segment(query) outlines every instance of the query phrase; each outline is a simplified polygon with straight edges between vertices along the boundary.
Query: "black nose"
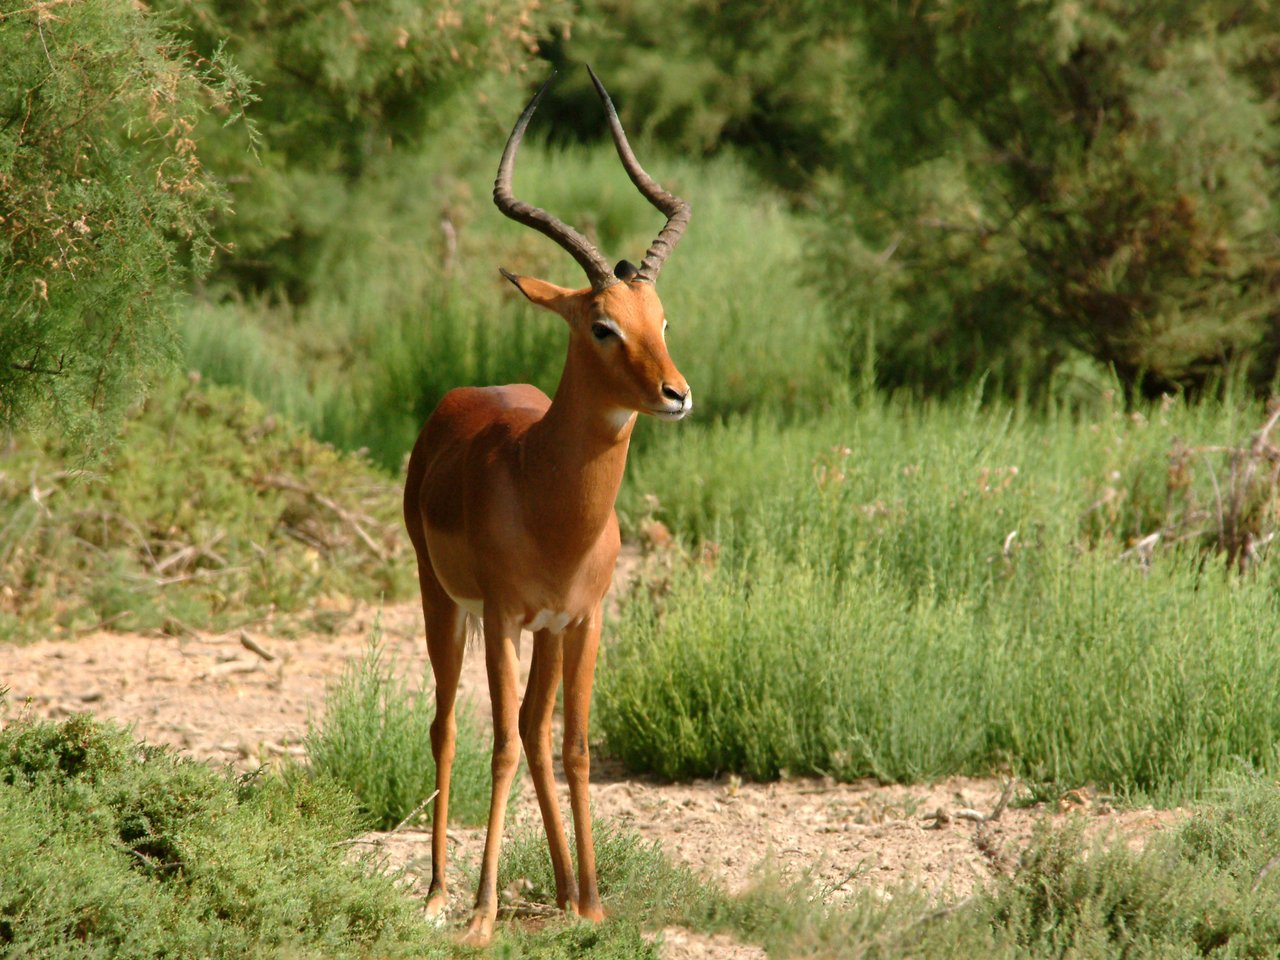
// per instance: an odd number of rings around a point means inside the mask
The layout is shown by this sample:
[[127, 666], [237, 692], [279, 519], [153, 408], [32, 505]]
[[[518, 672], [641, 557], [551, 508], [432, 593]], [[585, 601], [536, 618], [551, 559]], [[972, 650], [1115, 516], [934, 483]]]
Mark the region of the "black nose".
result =
[[668, 384], [663, 383], [661, 391], [664, 398], [683, 404], [688, 392], [680, 392]]

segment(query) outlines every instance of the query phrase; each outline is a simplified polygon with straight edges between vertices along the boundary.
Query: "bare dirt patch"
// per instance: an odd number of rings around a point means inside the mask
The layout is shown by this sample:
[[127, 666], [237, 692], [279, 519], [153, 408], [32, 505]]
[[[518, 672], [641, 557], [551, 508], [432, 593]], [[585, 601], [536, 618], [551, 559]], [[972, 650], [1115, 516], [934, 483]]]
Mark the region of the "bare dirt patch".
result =
[[[1080, 790], [1053, 808], [1011, 806], [980, 831], [966, 811], [988, 814], [998, 806], [1001, 782], [953, 777], [933, 784], [901, 786], [802, 779], [767, 784], [745, 783], [735, 778], [671, 785], [625, 774], [603, 759], [593, 767], [593, 810], [658, 842], [670, 856], [736, 890], [748, 885], [766, 865], [788, 878], [808, 877], [834, 901], [862, 888], [882, 889], [913, 881], [940, 896], [964, 896], [993, 875], [1011, 869], [1040, 819], [1086, 816], [1093, 832], [1111, 831], [1135, 845], [1180, 817], [1177, 811], [1115, 810], [1103, 799]], [[245, 769], [301, 753], [309, 719], [319, 719], [325, 689], [364, 648], [378, 612], [367, 608], [354, 613], [335, 636], [250, 637], [273, 661], [246, 646], [239, 632], [185, 636], [97, 633], [78, 640], [0, 647], [0, 683], [11, 688], [4, 714], [59, 717], [82, 711], [128, 723], [147, 741], [170, 744], [188, 755]], [[380, 612], [385, 648], [403, 673], [429, 678], [418, 607], [406, 602]], [[429, 871], [430, 841], [427, 831], [409, 828], [375, 848], [390, 864], [407, 866], [412, 879]], [[482, 830], [452, 828], [455, 908], [464, 910], [472, 881], [466, 867], [478, 860]], [[462, 689], [487, 716], [487, 697], [481, 652], [470, 650]], [[707, 943], [673, 927], [665, 939], [669, 956], [697, 956]], [[516, 828], [538, 824], [536, 803], [526, 778], [513, 813]], [[531, 645], [526, 638], [520, 653], [526, 671]]]

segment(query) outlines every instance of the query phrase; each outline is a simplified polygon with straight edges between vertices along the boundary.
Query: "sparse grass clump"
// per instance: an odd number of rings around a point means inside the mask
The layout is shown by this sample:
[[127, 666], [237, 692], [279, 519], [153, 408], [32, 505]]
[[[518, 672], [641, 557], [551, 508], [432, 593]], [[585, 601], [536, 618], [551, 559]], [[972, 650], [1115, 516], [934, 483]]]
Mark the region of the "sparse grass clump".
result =
[[400, 523], [396, 485], [360, 458], [321, 444], [238, 391], [175, 382], [156, 394], [128, 420], [118, 447], [109, 462], [78, 470], [75, 452], [51, 440], [42, 447], [21, 443], [0, 466], [0, 590], [0, 637], [25, 638], [55, 622], [71, 633], [93, 628], [186, 630], [195, 627], [223, 627], [277, 613], [287, 614], [349, 599], [407, 596], [413, 579]]
[[[883, 892], [867, 888], [836, 904], [826, 904], [805, 879], [788, 882], [766, 871], [742, 894], [730, 896], [715, 882], [672, 864], [656, 847], [609, 823], [596, 826], [602, 888], [611, 919], [599, 927], [548, 928], [556, 945], [589, 942], [609, 955], [621, 955], [629, 942], [638, 956], [648, 955], [653, 944], [639, 933], [672, 924], [764, 946], [771, 957], [879, 958], [887, 960], [910, 957], [1083, 958], [1195, 956], [1200, 957], [1272, 956], [1280, 935], [1280, 873], [1274, 864], [1276, 838], [1280, 836], [1280, 788], [1251, 774], [1229, 777], [1216, 801], [1166, 833], [1148, 836], [1140, 850], [1115, 837], [1084, 838], [1084, 819], [1076, 818], [1057, 828], [1043, 827], [1012, 869], [966, 899], [937, 901], [907, 882]], [[554, 904], [554, 890], [542, 831], [535, 829], [511, 838], [499, 883], [527, 902]], [[533, 947], [535, 941], [513, 928], [507, 933], [512, 948]]]
[[[375, 829], [390, 829], [410, 815], [435, 789], [435, 767], [429, 730], [435, 713], [433, 698], [424, 690], [414, 691], [386, 657], [377, 626], [363, 658], [350, 664], [326, 696], [323, 721], [311, 726], [305, 742], [313, 774], [343, 785], [355, 798]], [[452, 821], [466, 825], [482, 825], [487, 819], [491, 786], [490, 749], [468, 700], [458, 706], [456, 752], [452, 771], [449, 812]], [[519, 782], [518, 776], [511, 787], [514, 794]]]
[[447, 948], [415, 916], [415, 907], [388, 877], [372, 874], [338, 843], [360, 829], [350, 796], [332, 783], [299, 779], [287, 783], [273, 776], [235, 778], [164, 750], [139, 744], [127, 732], [80, 715], [60, 724], [18, 721], [0, 732], [0, 952], [9, 957], [289, 957], [449, 956]]

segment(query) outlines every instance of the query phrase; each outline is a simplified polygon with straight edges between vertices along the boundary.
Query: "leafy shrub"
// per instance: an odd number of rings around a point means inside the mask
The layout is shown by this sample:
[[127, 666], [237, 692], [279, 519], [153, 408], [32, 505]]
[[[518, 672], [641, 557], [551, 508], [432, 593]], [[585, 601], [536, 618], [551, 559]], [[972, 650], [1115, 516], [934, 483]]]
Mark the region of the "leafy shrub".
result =
[[205, 166], [192, 132], [202, 116], [217, 110], [221, 122], [237, 116], [240, 75], [221, 55], [203, 61], [190, 55], [144, 7], [111, 0], [79, 0], [53, 5], [6, 5], [0, 32], [0, 301], [7, 305], [0, 329], [0, 429], [55, 423], [83, 454], [108, 439], [126, 410], [176, 354], [171, 312], [190, 270], [203, 274], [211, 248], [210, 217], [226, 203], [221, 187]]
[[[1172, 441], [1203, 442], [1216, 434], [1243, 434], [1246, 413], [1206, 406], [1087, 418], [1022, 418], [1013, 410], [874, 404], [776, 433], [766, 421], [742, 422], [657, 443], [637, 462], [624, 507], [635, 525], [641, 492], [658, 494], [657, 518], [689, 540], [696, 559], [668, 559], [666, 580], [632, 591], [599, 672], [596, 716], [609, 748], [632, 767], [674, 777], [705, 776], [733, 770], [768, 779], [787, 771], [910, 780], [952, 772], [985, 773], [1008, 763], [1032, 777], [1074, 785], [1092, 781], [1163, 798], [1199, 793], [1240, 756], [1267, 772], [1277, 768], [1274, 732], [1280, 721], [1269, 686], [1280, 681], [1280, 659], [1270, 654], [1277, 568], [1259, 558], [1242, 580], [1202, 554], [1197, 525], [1184, 526], [1183, 479], [1170, 473]], [[1221, 483], [1207, 471], [1194, 477], [1192, 500], [1211, 509]]]
[[6, 956], [143, 958], [169, 956], [449, 956], [449, 947], [415, 918], [415, 906], [388, 877], [372, 874], [338, 843], [360, 829], [350, 796], [331, 783], [258, 776], [235, 780], [208, 767], [138, 743], [126, 731], [79, 716], [62, 724], [18, 722], [0, 732], [0, 947]]
[[1280, 805], [1274, 784], [1237, 777], [1227, 789], [1227, 799], [1202, 811], [1168, 835], [1152, 838], [1138, 855], [1120, 845], [1087, 845], [1082, 838], [1082, 823], [1058, 832], [1043, 831], [1013, 876], [993, 889], [981, 908], [1001, 937], [1021, 944], [1034, 955], [1113, 956], [1130, 955], [1263, 956], [1280, 938], [1275, 882], [1261, 872], [1274, 853], [1268, 839], [1274, 837]]
[[[337, 684], [327, 692], [323, 721], [310, 727], [305, 743], [313, 774], [341, 784], [356, 797], [362, 810], [378, 829], [390, 829], [402, 821], [434, 792], [435, 768], [429, 731], [434, 714], [433, 698], [424, 690], [411, 693], [407, 681], [396, 676], [394, 663], [384, 659], [380, 629], [376, 626], [364, 656], [346, 669]], [[463, 825], [481, 825], [487, 821], [491, 789], [490, 753], [468, 702], [459, 706], [456, 752], [451, 779], [449, 811], [451, 819]], [[518, 776], [512, 783], [512, 795], [518, 787]]]
[[1024, 4], [996, 0], [980, 4], [864, 5], [839, 19], [858, 35], [865, 57], [855, 63], [857, 121], [823, 197], [832, 214], [819, 232], [818, 259], [847, 265], [816, 277], [843, 306], [854, 356], [887, 385], [914, 385], [932, 394], [953, 389], [988, 371], [1003, 389], [1045, 391], [1054, 371], [1074, 356], [1086, 355], [1117, 375], [1127, 391], [1155, 396], [1165, 391], [1203, 388], [1234, 367], [1253, 366], [1254, 387], [1265, 388], [1275, 375], [1276, 279], [1276, 129], [1272, 96], [1279, 76], [1275, 20], [1247, 7], [1153, 3], [1138, 12], [1124, 2]]
[[129, 629], [221, 625], [307, 608], [315, 598], [406, 596], [413, 576], [402, 538], [397, 488], [359, 459], [320, 444], [236, 391], [173, 383], [152, 397], [125, 425], [119, 454], [100, 472], [77, 471], [75, 448], [51, 441], [21, 445], [5, 462], [0, 482], [0, 629], [23, 636], [55, 620], [70, 630], [101, 625]]
[[468, 142], [494, 135], [512, 121], [494, 116], [486, 107], [499, 90], [519, 101], [516, 80], [536, 52], [539, 38], [559, 26], [568, 10], [562, 0], [484, 0], [460, 5], [446, 0], [370, 0], [357, 4], [331, 0], [251, 6], [224, 0], [162, 0], [158, 8], [183, 25], [190, 44], [206, 58], [225, 48], [253, 79], [258, 136], [252, 155], [247, 132], [210, 122], [199, 129], [212, 165], [231, 187], [238, 216], [218, 223], [219, 238], [228, 245], [215, 284], [245, 294], [264, 290], [296, 302], [307, 301], [320, 266], [320, 253], [331, 235], [345, 233], [344, 213], [353, 195], [394, 157], [430, 138], [465, 156]]

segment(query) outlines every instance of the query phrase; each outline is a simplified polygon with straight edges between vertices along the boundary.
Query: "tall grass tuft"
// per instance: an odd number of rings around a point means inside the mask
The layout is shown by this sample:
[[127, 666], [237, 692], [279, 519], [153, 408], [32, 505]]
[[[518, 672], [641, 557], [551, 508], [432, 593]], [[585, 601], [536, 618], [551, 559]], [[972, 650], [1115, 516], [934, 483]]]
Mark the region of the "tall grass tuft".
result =
[[[356, 797], [364, 814], [376, 829], [390, 829], [412, 814], [435, 790], [435, 768], [429, 733], [435, 707], [425, 689], [413, 691], [386, 656], [379, 625], [375, 625], [365, 654], [347, 668], [326, 696], [323, 721], [310, 725], [305, 745], [314, 775], [340, 783]], [[490, 754], [469, 701], [459, 706], [456, 754], [452, 771], [449, 811], [452, 821], [467, 825], [482, 825], [487, 819], [491, 785]]]

